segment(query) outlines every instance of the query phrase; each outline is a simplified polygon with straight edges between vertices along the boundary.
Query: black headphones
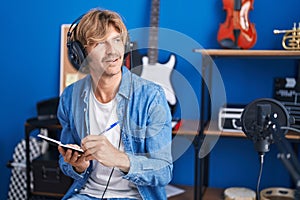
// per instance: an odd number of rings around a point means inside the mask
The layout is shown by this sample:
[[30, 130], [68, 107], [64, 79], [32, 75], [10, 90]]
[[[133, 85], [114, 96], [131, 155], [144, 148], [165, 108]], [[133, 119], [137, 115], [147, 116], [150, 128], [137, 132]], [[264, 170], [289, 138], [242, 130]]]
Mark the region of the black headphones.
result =
[[[72, 41], [72, 35], [76, 33], [77, 26], [84, 15], [85, 14], [83, 14], [74, 21], [71, 25], [68, 31], [67, 36], [67, 42], [68, 56], [69, 60], [75, 69], [81, 72], [86, 73], [88, 72], [88, 69], [85, 67], [80, 66], [82, 65], [87, 55], [87, 53], [85, 49], [81, 43], [78, 40]], [[127, 39], [125, 43], [125, 51], [124, 60], [130, 51], [132, 51], [131, 44], [129, 38], [129, 36], [127, 36]], [[75, 27], [72, 29], [73, 25]]]
[[[87, 55], [85, 48], [83, 46], [78, 40], [72, 41], [71, 37], [74, 32], [76, 33], [77, 26], [83, 15], [82, 15], [76, 19], [71, 25], [68, 31], [67, 36], [67, 42], [68, 56], [69, 60], [75, 69], [82, 72], [81, 65], [84, 61]], [[75, 26], [72, 30], [72, 28], [75, 24]]]

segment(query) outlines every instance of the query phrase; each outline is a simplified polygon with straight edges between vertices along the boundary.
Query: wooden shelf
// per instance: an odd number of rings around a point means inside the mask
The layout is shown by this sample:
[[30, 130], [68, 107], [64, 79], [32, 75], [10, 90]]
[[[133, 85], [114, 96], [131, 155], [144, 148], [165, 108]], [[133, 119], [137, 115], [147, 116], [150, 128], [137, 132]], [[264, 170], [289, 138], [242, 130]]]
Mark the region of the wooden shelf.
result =
[[199, 132], [200, 125], [200, 121], [196, 120], [181, 120], [180, 125], [178, 130], [174, 130], [171, 132], [175, 135], [190, 135], [194, 136], [198, 134]]
[[[209, 135], [218, 135], [226, 137], [229, 137], [246, 138], [246, 135], [242, 132], [232, 132], [216, 130], [207, 130], [207, 128], [204, 132], [204, 134]], [[295, 140], [300, 140], [300, 133], [292, 132], [294, 131], [290, 131], [286, 134], [286, 138], [288, 139]]]
[[201, 49], [194, 49], [193, 51], [204, 55], [213, 56], [232, 57], [274, 57], [283, 57], [300, 58], [300, 51], [280, 50], [246, 50], [220, 49], [207, 49], [209, 50]]
[[[174, 136], [175, 135], [192, 136], [199, 134], [198, 129], [199, 131], [200, 124], [199, 126], [199, 121], [195, 120], [183, 120], [182, 119], [180, 128], [177, 131], [173, 131]], [[209, 135], [218, 135], [226, 137], [233, 137], [242, 138], [246, 138], [245, 134], [242, 132], [237, 132], [239, 131], [233, 132], [232, 130], [232, 132], [216, 130], [207, 130], [207, 126], [205, 130], [204, 129], [204, 134]], [[286, 138], [289, 139], [296, 140], [300, 140], [300, 133], [294, 132], [295, 131], [290, 131], [286, 134]]]

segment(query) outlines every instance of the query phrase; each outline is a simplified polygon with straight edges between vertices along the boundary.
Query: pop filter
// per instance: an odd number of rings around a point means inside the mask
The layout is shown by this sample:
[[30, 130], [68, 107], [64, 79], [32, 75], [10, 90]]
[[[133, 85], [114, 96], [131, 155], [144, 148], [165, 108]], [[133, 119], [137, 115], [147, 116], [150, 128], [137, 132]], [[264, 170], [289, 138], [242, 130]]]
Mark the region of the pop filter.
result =
[[241, 117], [242, 129], [248, 139], [253, 140], [255, 149], [258, 153], [263, 154], [269, 151], [269, 145], [274, 142], [272, 134], [276, 129], [276, 133], [285, 135], [288, 131], [287, 129], [283, 129], [280, 127], [289, 127], [290, 123], [289, 119], [290, 119], [289, 115], [286, 109], [279, 101], [273, 99], [265, 98], [261, 98], [263, 99], [258, 99], [247, 105], [244, 110]]

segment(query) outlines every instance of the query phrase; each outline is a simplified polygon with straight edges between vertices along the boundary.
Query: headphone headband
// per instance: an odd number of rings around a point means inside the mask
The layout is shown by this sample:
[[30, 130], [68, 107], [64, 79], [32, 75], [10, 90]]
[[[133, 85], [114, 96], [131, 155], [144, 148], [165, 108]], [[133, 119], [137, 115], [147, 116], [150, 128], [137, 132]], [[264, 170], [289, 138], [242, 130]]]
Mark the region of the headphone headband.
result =
[[[68, 30], [67, 35], [67, 46], [71, 40], [72, 35], [74, 31], [76, 31], [77, 26], [80, 21], [84, 15], [84, 14], [80, 16], [75, 20], [73, 21]], [[74, 25], [75, 27], [72, 29], [72, 28]]]

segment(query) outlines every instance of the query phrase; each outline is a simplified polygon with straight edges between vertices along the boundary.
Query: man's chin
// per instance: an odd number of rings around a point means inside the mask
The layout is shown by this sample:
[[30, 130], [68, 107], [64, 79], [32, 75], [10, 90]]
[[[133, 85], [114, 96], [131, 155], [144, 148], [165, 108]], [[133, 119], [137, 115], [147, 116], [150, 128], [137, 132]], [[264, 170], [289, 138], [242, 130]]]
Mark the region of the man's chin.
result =
[[117, 74], [121, 72], [121, 65], [111, 65], [107, 67], [105, 71], [108, 75], [113, 75]]

